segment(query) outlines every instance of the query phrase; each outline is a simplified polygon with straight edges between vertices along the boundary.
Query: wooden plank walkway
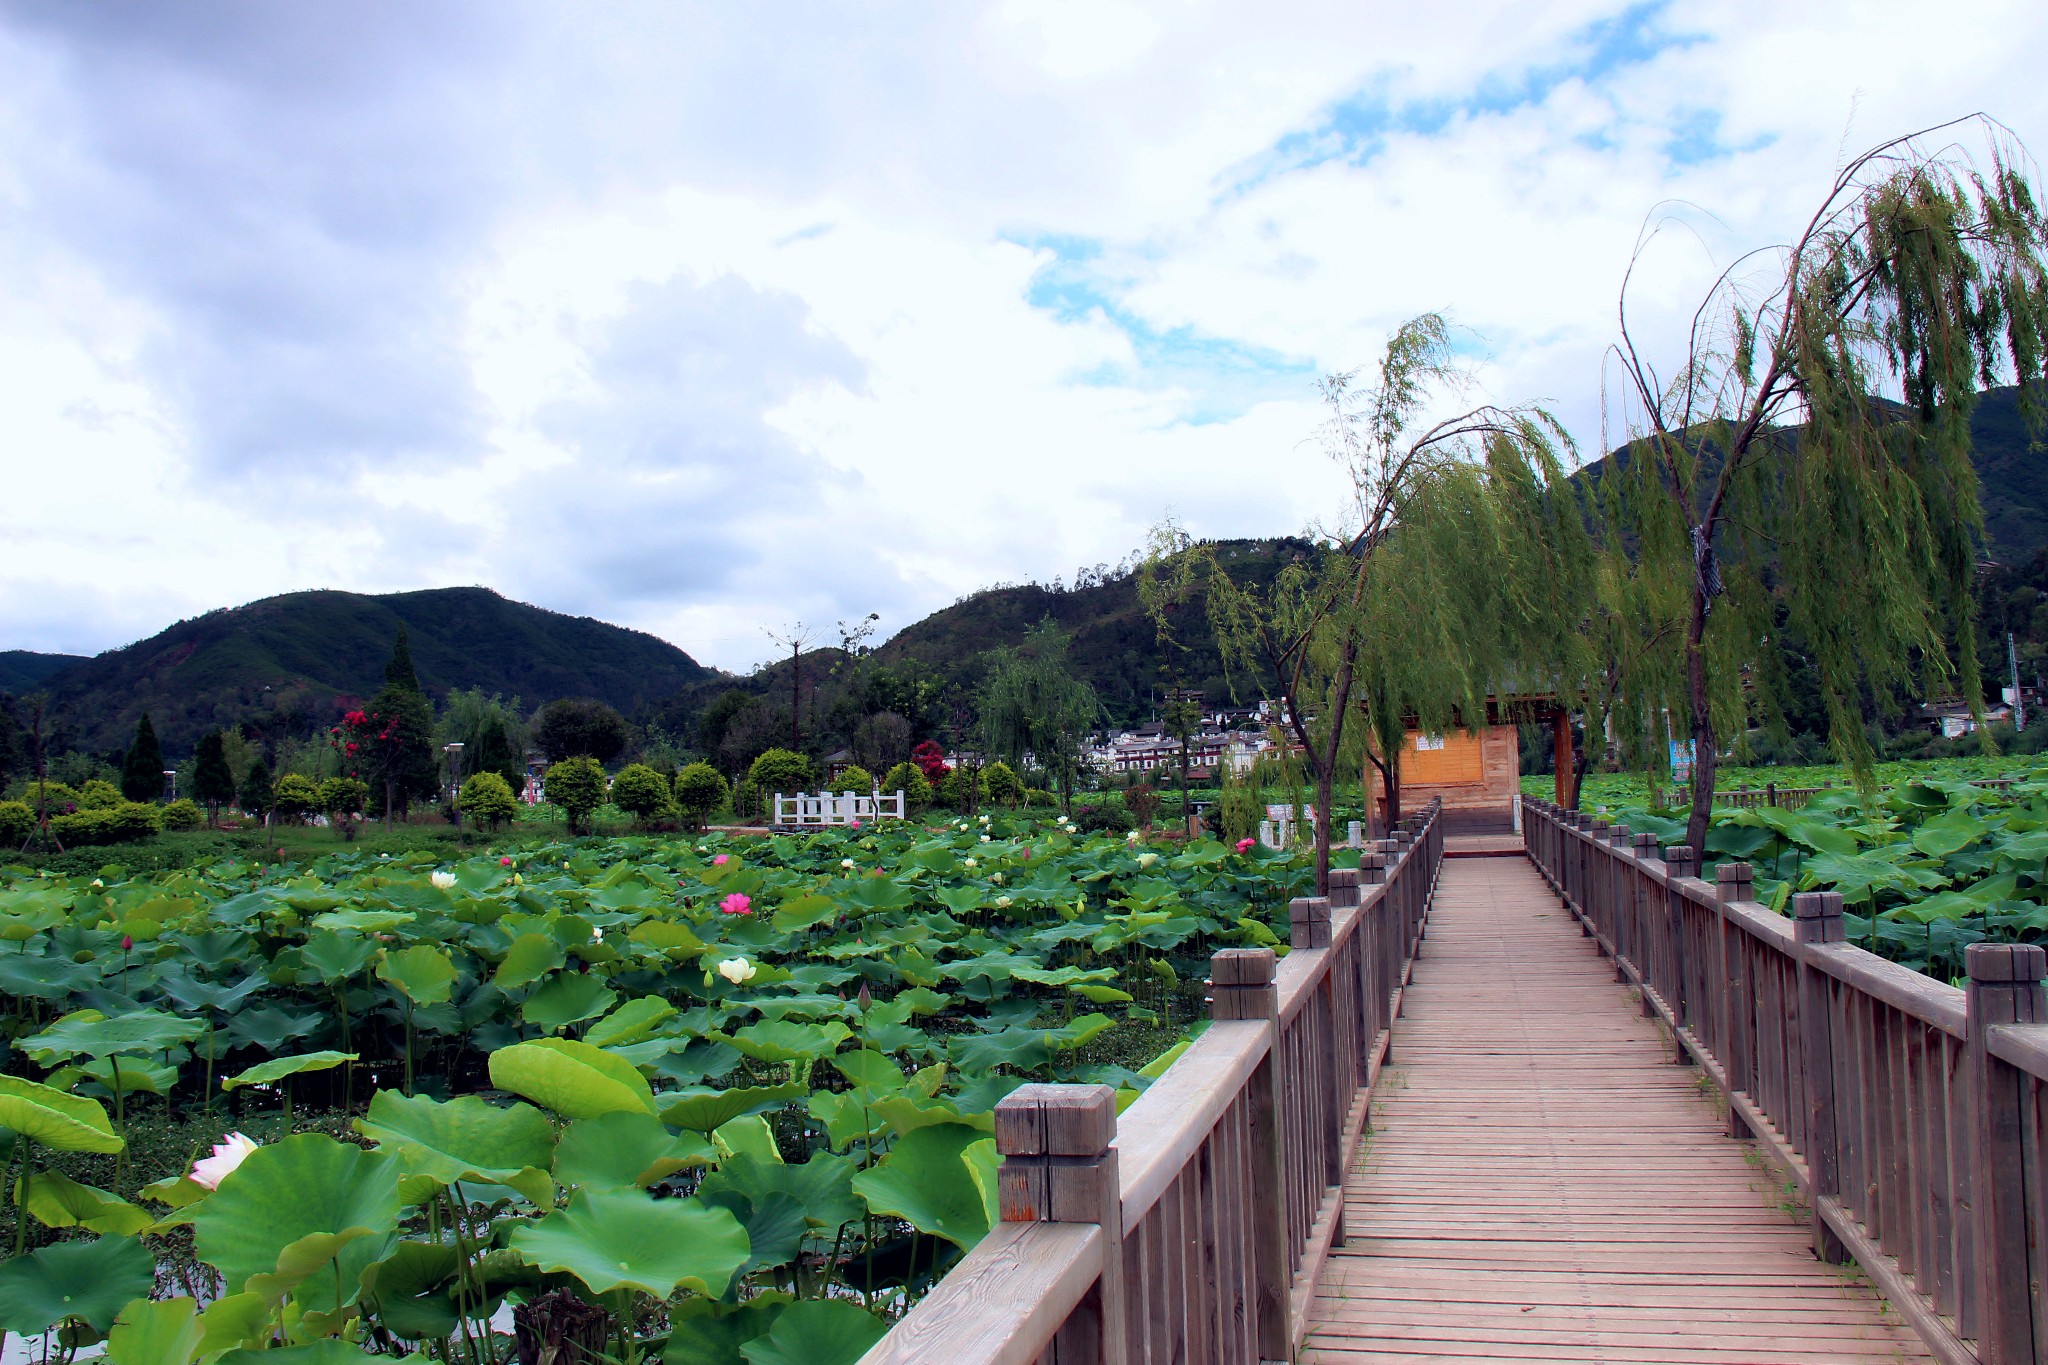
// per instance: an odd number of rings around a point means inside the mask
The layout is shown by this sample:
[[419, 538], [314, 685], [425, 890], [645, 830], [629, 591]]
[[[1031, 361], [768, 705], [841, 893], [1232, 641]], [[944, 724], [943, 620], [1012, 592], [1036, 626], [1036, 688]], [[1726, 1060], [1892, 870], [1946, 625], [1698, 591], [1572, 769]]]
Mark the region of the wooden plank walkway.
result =
[[1347, 1244], [1333, 1250], [1319, 1283], [1302, 1359], [1309, 1362], [1597, 1361], [1755, 1363], [1929, 1359], [1916, 1336], [1852, 1271], [1823, 1265], [1811, 1255], [1808, 1228], [1775, 1202], [1783, 1196], [1702, 1098], [1693, 1069], [1670, 1064], [1656, 1029], [1524, 858], [1448, 860], [1374, 1113], [1375, 1129], [1347, 1180]]

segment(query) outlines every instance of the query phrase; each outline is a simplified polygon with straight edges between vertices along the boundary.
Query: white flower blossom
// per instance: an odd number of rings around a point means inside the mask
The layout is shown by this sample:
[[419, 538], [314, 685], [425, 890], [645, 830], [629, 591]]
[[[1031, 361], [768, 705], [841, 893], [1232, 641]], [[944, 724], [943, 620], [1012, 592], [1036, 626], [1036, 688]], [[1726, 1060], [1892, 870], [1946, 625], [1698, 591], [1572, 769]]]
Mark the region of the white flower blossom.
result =
[[997, 898], [995, 903], [998, 908], [1007, 908], [1012, 905], [1013, 901], [1012, 897], [1006, 895]]
[[453, 888], [456, 883], [455, 875], [446, 871], [436, 870], [430, 874], [430, 879], [434, 887], [445, 891]]
[[737, 985], [752, 980], [757, 972], [757, 968], [742, 956], [720, 961], [717, 966], [717, 973], [731, 983]]
[[193, 1182], [210, 1190], [217, 1189], [222, 1181], [236, 1169], [259, 1145], [238, 1131], [230, 1134], [213, 1147], [211, 1156], [195, 1162], [189, 1176]]
[[842, 858], [840, 865], [843, 869], [850, 870], [856, 867], [856, 862], [852, 857]]
[[977, 860], [971, 857], [964, 860], [964, 866], [969, 869], [977, 868], [978, 864]]
[[991, 879], [994, 883], [1001, 884], [1005, 881], [1003, 873], [999, 872], [991, 874]]
[[1137, 860], [1138, 866], [1142, 868], [1150, 868], [1158, 859], [1159, 854], [1149, 851], [1139, 855]]
[[1140, 842], [1142, 838], [1141, 832], [1134, 829], [1126, 833], [1126, 842], [1134, 845]]
[[987, 843], [991, 841], [991, 836], [984, 834], [980, 836], [980, 842]]

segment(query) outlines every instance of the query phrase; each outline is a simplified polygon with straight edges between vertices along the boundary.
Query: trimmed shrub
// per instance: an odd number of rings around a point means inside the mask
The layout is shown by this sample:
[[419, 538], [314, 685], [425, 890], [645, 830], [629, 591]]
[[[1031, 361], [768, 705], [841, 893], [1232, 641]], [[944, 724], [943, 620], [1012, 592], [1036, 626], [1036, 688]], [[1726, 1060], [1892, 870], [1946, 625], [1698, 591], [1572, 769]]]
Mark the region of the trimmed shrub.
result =
[[742, 820], [752, 819], [762, 815], [763, 795], [761, 788], [750, 778], [743, 778], [734, 786], [732, 801], [735, 815]]
[[348, 839], [353, 840], [356, 836], [359, 818], [370, 795], [368, 784], [359, 779], [350, 777], [333, 777], [320, 782], [317, 792], [318, 808], [329, 816], [331, 823]]
[[80, 793], [68, 785], [52, 780], [40, 784], [32, 777], [25, 780], [18, 798], [34, 812], [40, 804], [46, 806], [50, 814], [67, 813], [80, 807]]
[[672, 788], [673, 800], [691, 824], [701, 828], [711, 815], [725, 806], [732, 793], [725, 778], [710, 763], [694, 762], [681, 768], [676, 774]]
[[1076, 806], [1073, 824], [1085, 832], [1096, 833], [1122, 833], [1135, 828], [1135, 823], [1130, 813], [1120, 804], [1100, 803]]
[[823, 785], [835, 792], [851, 791], [859, 794], [867, 794], [876, 788], [876, 779], [867, 769], [857, 764], [852, 764], [842, 770], [840, 774]]
[[986, 793], [990, 800], [1006, 806], [1016, 806], [1025, 799], [1025, 786], [1015, 770], [1006, 763], [999, 760], [987, 766], [983, 771], [983, 782]]
[[78, 790], [75, 804], [77, 809], [111, 810], [125, 800], [119, 787], [103, 778], [86, 781]]
[[196, 803], [188, 798], [182, 798], [163, 807], [161, 814], [162, 825], [165, 830], [184, 832], [198, 828], [204, 819]]
[[311, 779], [301, 774], [287, 773], [278, 779], [273, 788], [272, 799], [273, 808], [280, 817], [289, 820], [301, 820], [320, 807], [319, 788]]
[[675, 813], [670, 784], [659, 772], [641, 762], [624, 767], [611, 782], [611, 802], [644, 824], [664, 816], [672, 817]]
[[67, 846], [132, 842], [161, 834], [163, 827], [161, 810], [152, 803], [124, 801], [112, 809], [79, 811], [51, 818], [50, 827], [53, 834]]
[[0, 803], [0, 851], [9, 851], [20, 848], [27, 840], [37, 823], [32, 808], [24, 802], [8, 801]]
[[786, 749], [774, 748], [763, 752], [749, 767], [747, 778], [761, 794], [768, 795], [778, 792], [789, 795], [808, 789], [812, 781], [813, 771], [809, 758]]
[[1027, 788], [1025, 793], [1027, 806], [1035, 808], [1055, 808], [1058, 804], [1057, 798], [1051, 791], [1040, 788]]
[[458, 809], [470, 819], [494, 830], [517, 816], [518, 803], [504, 777], [496, 771], [486, 770], [474, 774], [463, 783], [457, 798]]
[[906, 761], [898, 763], [885, 774], [880, 788], [886, 796], [902, 790], [908, 812], [922, 810], [930, 804], [932, 796], [931, 788], [922, 771], [913, 763]]
[[957, 766], [948, 769], [934, 791], [934, 803], [957, 810], [966, 810], [969, 806], [968, 774], [973, 774], [978, 795], [985, 800], [987, 794], [986, 783], [980, 779], [978, 770]]
[[579, 755], [553, 764], [545, 772], [544, 783], [547, 800], [564, 811], [571, 834], [582, 834], [588, 816], [606, 801], [607, 781], [602, 766], [593, 758]]

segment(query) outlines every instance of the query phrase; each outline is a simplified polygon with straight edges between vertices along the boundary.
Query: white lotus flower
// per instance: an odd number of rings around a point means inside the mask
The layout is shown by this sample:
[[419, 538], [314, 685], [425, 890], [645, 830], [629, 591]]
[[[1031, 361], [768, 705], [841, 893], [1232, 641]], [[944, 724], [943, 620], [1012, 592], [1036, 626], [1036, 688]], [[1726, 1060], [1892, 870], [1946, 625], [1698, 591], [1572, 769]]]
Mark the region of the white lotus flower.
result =
[[189, 1176], [193, 1182], [210, 1190], [217, 1189], [222, 1181], [236, 1169], [259, 1145], [239, 1132], [229, 1134], [222, 1142], [214, 1145], [211, 1156], [195, 1162]]
[[995, 883], [1000, 884], [1004, 882], [1004, 874], [999, 872], [991, 874], [991, 880]]
[[985, 814], [979, 817], [979, 823], [983, 825], [987, 825], [991, 823], [991, 818]]
[[737, 985], [752, 980], [758, 971], [745, 957], [737, 957], [720, 961], [717, 966], [717, 973], [731, 983]]
[[92, 881], [91, 886], [96, 889], [103, 888], [104, 884], [103, 879], [96, 878]]
[[454, 874], [443, 871], [437, 870], [431, 873], [430, 879], [434, 887], [445, 891], [453, 888], [457, 882]]
[[1140, 855], [1137, 859], [1138, 866], [1142, 868], [1150, 868], [1158, 859], [1159, 854], [1149, 851]]
[[995, 903], [998, 908], [1008, 908], [1013, 902], [1011, 897], [1006, 895], [997, 898]]
[[964, 867], [971, 869], [978, 866], [977, 860], [973, 858], [968, 858], [964, 860]]
[[857, 866], [856, 862], [852, 857], [842, 858], [840, 865], [842, 869], [851, 870]]
[[1127, 842], [1134, 845], [1140, 842], [1142, 838], [1141, 833], [1134, 829], [1127, 832], [1126, 838]]
[[980, 836], [980, 842], [987, 843], [991, 841], [991, 836], [984, 834]]

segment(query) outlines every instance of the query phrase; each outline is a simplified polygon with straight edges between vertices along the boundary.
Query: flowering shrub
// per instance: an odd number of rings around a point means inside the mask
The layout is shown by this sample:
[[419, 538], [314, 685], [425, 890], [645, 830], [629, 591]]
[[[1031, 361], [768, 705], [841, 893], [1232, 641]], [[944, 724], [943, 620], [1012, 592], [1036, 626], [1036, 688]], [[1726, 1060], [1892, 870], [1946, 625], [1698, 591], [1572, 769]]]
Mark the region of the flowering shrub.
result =
[[936, 788], [953, 770], [945, 761], [943, 748], [936, 741], [927, 740], [914, 747], [909, 760], [916, 765], [923, 774], [927, 782]]

